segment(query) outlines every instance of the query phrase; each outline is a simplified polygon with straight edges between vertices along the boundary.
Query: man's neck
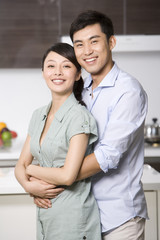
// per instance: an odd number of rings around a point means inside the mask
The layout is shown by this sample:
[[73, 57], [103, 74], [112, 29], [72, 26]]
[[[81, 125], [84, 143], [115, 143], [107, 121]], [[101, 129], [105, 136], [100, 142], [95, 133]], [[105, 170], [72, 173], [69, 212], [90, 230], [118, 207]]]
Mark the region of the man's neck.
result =
[[114, 64], [113, 60], [110, 65], [106, 68], [104, 72], [95, 74], [91, 74], [92, 79], [93, 81], [92, 86], [92, 90], [94, 90], [102, 81], [110, 71], [112, 68]]

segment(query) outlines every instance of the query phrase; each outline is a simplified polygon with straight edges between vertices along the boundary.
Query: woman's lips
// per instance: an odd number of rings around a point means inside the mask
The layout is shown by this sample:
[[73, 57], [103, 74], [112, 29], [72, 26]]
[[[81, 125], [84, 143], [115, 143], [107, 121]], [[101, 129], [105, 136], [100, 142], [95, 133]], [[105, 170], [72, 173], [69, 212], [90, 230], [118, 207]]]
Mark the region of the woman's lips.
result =
[[61, 83], [65, 81], [64, 79], [52, 79], [52, 82], [57, 83]]

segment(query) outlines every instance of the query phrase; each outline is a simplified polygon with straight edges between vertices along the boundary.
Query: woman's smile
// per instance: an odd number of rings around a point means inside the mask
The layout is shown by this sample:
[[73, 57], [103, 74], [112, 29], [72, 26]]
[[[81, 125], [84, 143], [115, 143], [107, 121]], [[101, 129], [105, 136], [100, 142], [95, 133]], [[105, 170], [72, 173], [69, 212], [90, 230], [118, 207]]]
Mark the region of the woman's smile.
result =
[[79, 80], [79, 75], [77, 75], [77, 70], [74, 64], [66, 58], [61, 55], [58, 54], [58, 53], [51, 51], [47, 56], [44, 62], [44, 63], [43, 75], [46, 82], [52, 93], [52, 95], [56, 94], [60, 94], [65, 93], [67, 97], [69, 95], [70, 95], [73, 89], [73, 86], [75, 81]]
[[57, 78], [59, 79], [54, 79], [50, 80], [55, 84], [59, 84], [57, 85], [64, 83], [66, 81], [63, 79], [61, 79]]

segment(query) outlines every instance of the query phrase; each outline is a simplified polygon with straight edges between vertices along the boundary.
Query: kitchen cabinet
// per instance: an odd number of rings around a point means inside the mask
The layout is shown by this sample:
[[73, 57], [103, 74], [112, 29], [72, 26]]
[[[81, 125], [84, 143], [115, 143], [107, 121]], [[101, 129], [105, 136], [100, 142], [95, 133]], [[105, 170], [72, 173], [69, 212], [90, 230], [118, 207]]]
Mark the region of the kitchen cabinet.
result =
[[[24, 190], [15, 178], [14, 173], [14, 165], [16, 161], [16, 157], [17, 153], [15, 151], [15, 157], [13, 152], [12, 155], [12, 159], [8, 159], [6, 154], [0, 155], [0, 164], [1, 165], [0, 172], [0, 235], [0, 239], [12, 240], [14, 235], [15, 239], [31, 240], [35, 240], [36, 232], [36, 207], [33, 202], [33, 200]], [[155, 170], [150, 166], [147, 163], [144, 168], [142, 179], [143, 187], [145, 194], [148, 208], [149, 220], [146, 221], [145, 236], [145, 240], [160, 240], [160, 229], [159, 225], [160, 221], [160, 173]], [[152, 149], [146, 149], [145, 154], [153, 155]], [[156, 149], [155, 155], [159, 155], [159, 151], [160, 149]], [[11, 157], [10, 153], [7, 155]], [[4, 159], [1, 159], [2, 155]]]
[[126, 34], [152, 34], [160, 34], [160, 1], [158, 0], [126, 0]]
[[[61, 13], [62, 31], [62, 35], [68, 35], [69, 33], [70, 26], [73, 20], [77, 17], [80, 12], [90, 9], [91, 10], [96, 10], [106, 14], [111, 18], [114, 24], [114, 26], [116, 34], [122, 34], [123, 32], [123, 19], [124, 21], [123, 14], [123, 10], [124, 6], [123, 4], [124, 0], [115, 1], [111, 0], [103, 0], [99, 1], [95, 0], [85, 0], [78, 1], [70, 0], [61, 0]], [[67, 7], [69, 6], [73, 6], [71, 8]]]
[[[0, 239], [13, 240], [13, 235], [15, 239], [32, 240], [36, 240], [36, 208], [33, 203], [33, 199], [27, 194], [21, 194], [9, 195], [0, 195], [0, 213], [1, 211], [0, 218]], [[146, 220], [145, 236], [145, 240], [160, 240], [160, 237], [158, 237], [158, 231], [160, 231], [158, 228], [158, 221], [160, 221], [160, 191], [145, 191], [145, 195], [147, 203], [149, 216], [150, 220]]]
[[59, 2], [61, 1], [56, 0], [51, 1], [41, 0], [34, 1], [30, 0], [25, 0], [21, 1], [17, 0], [12, 1], [8, 0], [1, 0], [0, 3], [0, 68], [41, 68], [41, 60], [46, 49], [59, 39], [60, 29], [60, 19], [59, 21], [60, 12], [59, 14], [60, 9]]
[[[144, 190], [147, 203], [148, 210], [149, 220], [146, 220], [145, 236], [145, 240], [160, 240], [160, 224], [159, 226], [160, 220], [160, 173], [150, 166], [151, 165], [145, 164], [142, 178], [143, 188]], [[153, 149], [146, 149], [145, 153], [148, 153], [148, 157], [151, 154], [153, 154]], [[160, 149], [156, 149], [155, 153], [155, 155], [158, 150], [158, 153]]]
[[[100, 2], [95, 0], [88, 0], [87, 3], [83, 0], [76, 2], [73, 0], [62, 0], [61, 3], [62, 31], [62, 35], [68, 35], [68, 31], [71, 23], [79, 13], [87, 9], [91, 9], [99, 11], [108, 15], [112, 19], [114, 26], [116, 35], [122, 35], [126, 34], [130, 35], [137, 34], [135, 35], [150, 34], [160, 34], [160, 1], [158, 0], [121, 0], [117, 1], [107, 0], [101, 0]], [[72, 4], [72, 8], [68, 8], [66, 7]]]
[[148, 210], [149, 220], [146, 220], [145, 235], [145, 240], [152, 240], [150, 239], [156, 240], [160, 240], [160, 235], [158, 235], [159, 227], [158, 229], [160, 218], [160, 214], [159, 216], [160, 208], [160, 200], [159, 195], [160, 197], [159, 191], [145, 191], [145, 195], [147, 203]]
[[79, 1], [71, 0], [39, 0], [35, 1], [29, 0], [25, 0], [21, 1], [17, 0], [12, 1], [8, 0], [1, 0], [0, 3], [0, 68], [41, 68], [41, 60], [45, 50], [55, 42], [60, 41], [61, 37], [69, 34], [70, 25], [77, 15], [82, 11], [89, 9], [101, 11], [106, 14], [112, 19], [114, 26], [116, 35], [151, 34], [160, 34], [160, 0], [121, 0], [117, 1], [107, 0], [103, 0], [99, 1], [95, 0], [83, 0]]
[[34, 204], [33, 203], [33, 199], [27, 194], [19, 194], [11, 195], [3, 194], [5, 195], [0, 195], [0, 239], [3, 240], [11, 240], [15, 239], [20, 240], [20, 239], [27, 240], [35, 240], [36, 238], [36, 208]]
[[[28, 195], [24, 190], [20, 184], [19, 184], [14, 175], [14, 167], [4, 167], [2, 163], [0, 170], [0, 240], [10, 240], [14, 239], [21, 240], [19, 239], [28, 240], [36, 240], [36, 207], [33, 202], [33, 198]], [[15, 160], [8, 160], [6, 164], [14, 166]], [[0, 165], [1, 161], [6, 162], [0, 159]]]

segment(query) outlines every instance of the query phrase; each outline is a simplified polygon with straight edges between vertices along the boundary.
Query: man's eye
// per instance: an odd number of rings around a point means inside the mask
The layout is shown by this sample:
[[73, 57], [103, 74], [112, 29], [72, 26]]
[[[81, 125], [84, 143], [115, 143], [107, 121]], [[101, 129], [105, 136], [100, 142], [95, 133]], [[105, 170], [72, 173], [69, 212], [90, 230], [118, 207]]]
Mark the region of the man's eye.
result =
[[54, 65], [48, 65], [48, 68], [54, 68]]
[[78, 48], [84, 46], [80, 43], [78, 44], [77, 44], [74, 46]]
[[94, 40], [90, 43], [94, 44], [98, 42], [97, 40]]

